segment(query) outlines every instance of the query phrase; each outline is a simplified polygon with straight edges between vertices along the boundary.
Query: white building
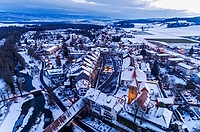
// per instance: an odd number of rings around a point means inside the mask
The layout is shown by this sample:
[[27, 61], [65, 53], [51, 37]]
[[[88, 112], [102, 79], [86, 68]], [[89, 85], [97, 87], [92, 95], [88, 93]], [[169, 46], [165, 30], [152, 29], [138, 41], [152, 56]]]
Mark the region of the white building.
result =
[[45, 71], [45, 75], [50, 79], [54, 77], [63, 77], [64, 76], [63, 69], [61, 68], [59, 69], [49, 69]]
[[116, 120], [118, 112], [122, 109], [122, 104], [119, 103], [119, 99], [113, 96], [109, 96], [104, 93], [100, 92], [101, 91], [91, 88], [87, 91], [87, 92], [84, 97], [85, 97], [85, 98], [88, 102], [90, 106], [90, 108], [91, 110], [99, 115], [100, 115], [106, 119], [111, 120]]
[[85, 95], [85, 94], [87, 91], [91, 86], [91, 84], [89, 80], [85, 79], [80, 79], [82, 80], [77, 81], [77, 83], [75, 84], [78, 91], [80, 95]]
[[58, 46], [53, 46], [51, 47], [46, 50], [46, 54], [52, 54], [56, 52], [58, 48]]
[[197, 68], [195, 68], [191, 66], [184, 63], [178, 63], [178, 70], [187, 75], [191, 75], [197, 72]]

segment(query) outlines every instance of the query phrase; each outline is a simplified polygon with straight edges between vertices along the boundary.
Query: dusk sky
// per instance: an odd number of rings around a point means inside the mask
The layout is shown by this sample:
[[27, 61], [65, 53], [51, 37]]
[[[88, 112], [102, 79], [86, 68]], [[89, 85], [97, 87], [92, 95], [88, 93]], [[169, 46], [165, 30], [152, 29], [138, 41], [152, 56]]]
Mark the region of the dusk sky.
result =
[[73, 13], [94, 14], [111, 17], [114, 18], [147, 18], [158, 17], [156, 18], [165, 17], [175, 17], [192, 16], [196, 16], [200, 14], [199, 1], [200, 0], [0, 0], [0, 11], [13, 12], [17, 12], [40, 13]]

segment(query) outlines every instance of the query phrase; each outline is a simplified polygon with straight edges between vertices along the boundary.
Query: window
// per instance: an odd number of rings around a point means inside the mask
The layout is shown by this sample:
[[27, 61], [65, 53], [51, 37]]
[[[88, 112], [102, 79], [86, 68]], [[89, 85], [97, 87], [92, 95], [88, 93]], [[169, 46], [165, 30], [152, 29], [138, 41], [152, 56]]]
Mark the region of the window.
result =
[[108, 111], [111, 111], [111, 108], [104, 106], [103, 107], [104, 109]]

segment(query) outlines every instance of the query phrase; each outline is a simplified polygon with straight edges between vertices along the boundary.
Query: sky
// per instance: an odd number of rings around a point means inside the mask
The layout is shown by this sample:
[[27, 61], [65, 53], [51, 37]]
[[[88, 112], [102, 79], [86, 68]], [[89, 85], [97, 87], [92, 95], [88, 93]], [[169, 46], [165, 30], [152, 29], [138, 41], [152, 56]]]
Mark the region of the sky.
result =
[[200, 14], [200, 8], [198, 7], [199, 3], [199, 0], [0, 0], [0, 11], [4, 12], [4, 11], [8, 12], [37, 13], [37, 14], [42, 13], [68, 13], [87, 14], [91, 14], [104, 16], [114, 18], [156, 18], [171, 17], [196, 16]]

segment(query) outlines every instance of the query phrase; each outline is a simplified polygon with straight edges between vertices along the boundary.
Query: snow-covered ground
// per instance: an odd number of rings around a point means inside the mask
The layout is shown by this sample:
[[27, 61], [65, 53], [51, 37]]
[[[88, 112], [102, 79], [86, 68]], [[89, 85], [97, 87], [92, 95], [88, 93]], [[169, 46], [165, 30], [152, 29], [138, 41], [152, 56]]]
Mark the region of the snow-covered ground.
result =
[[[19, 116], [21, 111], [21, 107], [24, 102], [29, 100], [30, 99], [34, 97], [30, 95], [30, 98], [20, 98], [22, 97], [17, 98], [15, 102], [13, 101], [9, 109], [9, 113], [6, 116], [4, 120], [2, 120], [2, 122], [0, 126], [0, 131], [3, 132], [12, 132], [13, 128], [15, 124], [15, 120], [16, 122]], [[26, 116], [30, 116], [30, 112], [29, 111], [29, 115]]]

